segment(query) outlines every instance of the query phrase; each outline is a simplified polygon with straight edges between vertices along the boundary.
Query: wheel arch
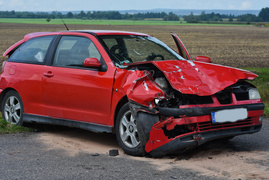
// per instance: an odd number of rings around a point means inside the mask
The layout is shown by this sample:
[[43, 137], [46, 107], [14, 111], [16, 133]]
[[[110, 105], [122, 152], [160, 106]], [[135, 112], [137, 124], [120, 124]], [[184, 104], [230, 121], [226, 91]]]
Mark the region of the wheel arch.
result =
[[124, 96], [123, 96], [117, 104], [117, 105], [114, 112], [113, 127], [113, 133], [115, 129], [116, 120], [119, 112], [122, 107], [127, 103], [128, 103], [128, 99], [126, 95]]
[[7, 92], [11, 91], [12, 90], [17, 92], [18, 93], [15, 89], [11, 88], [7, 88], [3, 90], [0, 95], [0, 112], [2, 109], [2, 102]]

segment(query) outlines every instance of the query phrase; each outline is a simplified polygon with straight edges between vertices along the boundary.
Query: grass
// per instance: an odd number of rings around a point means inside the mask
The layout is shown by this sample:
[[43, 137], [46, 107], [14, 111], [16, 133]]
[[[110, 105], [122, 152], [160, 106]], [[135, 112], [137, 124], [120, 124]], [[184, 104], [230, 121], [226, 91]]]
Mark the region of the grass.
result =
[[259, 77], [255, 79], [255, 80], [250, 83], [252, 83], [257, 87], [261, 95], [263, 101], [265, 105], [265, 111], [264, 113], [266, 117], [269, 117], [269, 68], [243, 68], [245, 69], [253, 72], [259, 75]]
[[32, 131], [32, 129], [25, 127], [21, 126], [13, 125], [5, 121], [2, 117], [1, 112], [0, 115], [0, 134], [15, 133], [24, 132], [28, 132]]
[[[212, 22], [212, 24], [210, 23], [188, 23], [185, 21], [172, 21], [152, 20], [102, 20], [92, 20], [72, 19], [64, 19], [64, 21], [68, 26], [68, 24], [87, 25], [195, 25], [220, 26], [246, 26], [246, 24], [238, 24], [230, 23], [232, 24], [226, 23], [216, 23]], [[53, 19], [52, 18], [50, 22], [47, 22], [47, 19], [38, 19], [18, 18], [0, 18], [0, 23], [12, 23], [33, 24], [63, 24], [63, 23], [61, 19]]]

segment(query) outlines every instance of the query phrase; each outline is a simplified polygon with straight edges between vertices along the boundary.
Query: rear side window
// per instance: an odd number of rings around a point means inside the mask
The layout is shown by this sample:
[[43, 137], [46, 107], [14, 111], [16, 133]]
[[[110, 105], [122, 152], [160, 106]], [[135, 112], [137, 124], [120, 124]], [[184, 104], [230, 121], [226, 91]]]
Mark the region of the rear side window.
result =
[[31, 39], [22, 44], [10, 57], [8, 61], [17, 62], [29, 63], [34, 64], [44, 64], [45, 57], [50, 44], [52, 41], [54, 37], [55, 36], [46, 36], [42, 37], [38, 37], [33, 39]]
[[84, 37], [76, 36], [63, 36], [60, 41], [57, 49], [55, 55], [53, 65], [58, 66], [79, 67], [83, 67], [84, 61], [87, 58], [97, 58], [100, 62], [101, 56], [99, 52], [93, 42], [89, 39]]

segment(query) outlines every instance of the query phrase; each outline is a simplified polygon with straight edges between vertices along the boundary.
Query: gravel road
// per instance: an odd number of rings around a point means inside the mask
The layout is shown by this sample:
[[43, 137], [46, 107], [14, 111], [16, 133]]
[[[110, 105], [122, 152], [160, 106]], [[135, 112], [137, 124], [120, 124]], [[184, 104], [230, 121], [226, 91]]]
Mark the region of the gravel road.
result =
[[[0, 179], [6, 180], [19, 179], [102, 179], [202, 179], [269, 179], [269, 118], [265, 118], [262, 130], [258, 133], [250, 135], [244, 135], [236, 137], [228, 141], [219, 142], [219, 141], [208, 143], [198, 148], [185, 153], [158, 159], [143, 157], [134, 157], [126, 155], [122, 152], [117, 144], [115, 136], [110, 134], [98, 134], [78, 129], [58, 127], [48, 127], [44, 130], [32, 133], [4, 134], [0, 134]], [[112, 149], [119, 149], [119, 155], [114, 157], [107, 153]]]

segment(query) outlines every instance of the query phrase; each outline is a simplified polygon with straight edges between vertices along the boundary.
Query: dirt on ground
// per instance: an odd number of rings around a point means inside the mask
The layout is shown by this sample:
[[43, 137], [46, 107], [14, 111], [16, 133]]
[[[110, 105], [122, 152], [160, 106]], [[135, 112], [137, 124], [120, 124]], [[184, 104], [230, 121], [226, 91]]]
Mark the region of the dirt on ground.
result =
[[[125, 154], [118, 145], [115, 136], [110, 134], [97, 134], [82, 130], [68, 129], [62, 131], [57, 131], [43, 132], [38, 135], [37, 140], [47, 145], [47, 150], [52, 150], [59, 149], [67, 155], [70, 156], [76, 156], [80, 153], [86, 153], [94, 155], [103, 154], [108, 155], [110, 150], [114, 149], [119, 150], [119, 156], [116, 158], [127, 158], [131, 160], [136, 160], [146, 162], [159, 171], [165, 171], [174, 168], [185, 169], [200, 173], [202, 175], [210, 177], [229, 179], [240, 179], [244, 180], [251, 179], [269, 179], [269, 152], [260, 149], [250, 148], [246, 146], [248, 141], [244, 139], [254, 135], [245, 135], [246, 137], [241, 136], [241, 139], [235, 138], [229, 141], [217, 141], [209, 143], [197, 148], [181, 154], [170, 155], [162, 158], [133, 157]], [[254, 143], [249, 141], [251, 147], [256, 145]], [[267, 133], [265, 129], [263, 133]], [[256, 143], [261, 144], [261, 141]]]
[[[195, 59], [196, 56], [201, 55], [210, 57], [214, 63], [237, 67], [269, 67], [269, 55], [268, 51], [269, 47], [269, 28], [264, 27], [244, 26], [200, 26], [189, 25], [167, 26], [147, 26], [141, 25], [137, 26], [125, 25], [72, 25], [68, 25], [70, 30], [97, 30], [95, 29], [104, 30], [115, 30], [132, 31], [146, 33], [156, 37], [167, 44], [171, 47], [176, 50], [176, 46], [169, 32], [175, 32], [181, 39], [187, 48], [192, 58]], [[65, 30], [64, 25], [52, 25], [48, 24], [43, 25], [29, 24], [18, 24], [0, 23], [0, 53], [3, 54], [6, 49], [16, 42], [23, 38], [25, 34], [33, 32], [46, 31], [60, 31]]]

